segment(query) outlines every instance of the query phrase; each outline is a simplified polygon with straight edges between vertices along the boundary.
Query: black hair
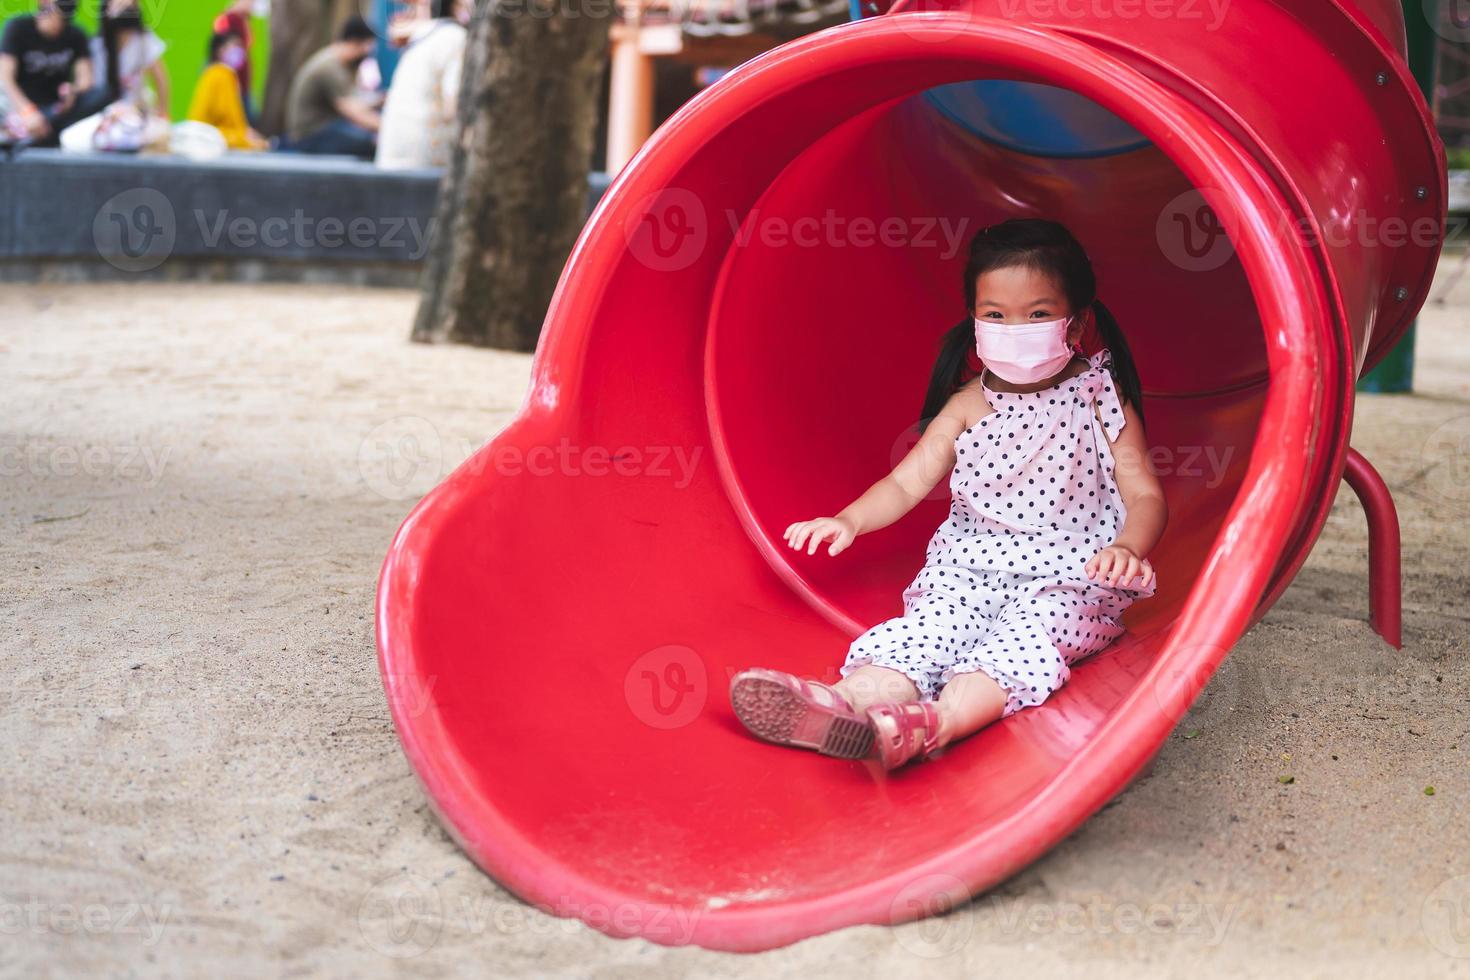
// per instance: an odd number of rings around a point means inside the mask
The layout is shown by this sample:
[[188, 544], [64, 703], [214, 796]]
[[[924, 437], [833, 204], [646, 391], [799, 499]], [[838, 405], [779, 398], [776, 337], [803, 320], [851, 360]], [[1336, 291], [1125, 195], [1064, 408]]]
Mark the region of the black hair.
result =
[[110, 100], [114, 101], [122, 97], [121, 82], [119, 67], [119, 36], [126, 31], [144, 31], [146, 26], [138, 9], [134, 6], [115, 15], [108, 15], [104, 0], [100, 21], [100, 32], [106, 53], [106, 85]]
[[219, 59], [219, 52], [232, 40], [243, 42], [241, 35], [235, 31], [227, 30], [213, 33], [210, 38], [208, 44], [207, 61], [212, 64]]
[[1074, 315], [1092, 308], [1103, 345], [1112, 353], [1110, 369], [1123, 404], [1132, 404], [1143, 421], [1141, 385], [1130, 349], [1117, 320], [1097, 296], [1096, 278], [1090, 259], [1077, 239], [1060, 223], [1037, 218], [1014, 218], [984, 228], [971, 239], [963, 284], [967, 317], [944, 333], [925, 399], [919, 426], [922, 432], [963, 382], [969, 356], [975, 345], [974, 315], [979, 275], [995, 269], [1024, 266], [1053, 277], [1064, 291]]
[[338, 36], [338, 41], [363, 41], [376, 39], [376, 33], [367, 21], [359, 15], [353, 15], [345, 20], [339, 29]]
[[430, 0], [430, 7], [429, 11], [431, 18], [435, 19], [448, 18], [453, 16], [455, 5], [455, 0]]
[[52, 0], [52, 5], [61, 16], [69, 22], [74, 18], [78, 5], [76, 0]]

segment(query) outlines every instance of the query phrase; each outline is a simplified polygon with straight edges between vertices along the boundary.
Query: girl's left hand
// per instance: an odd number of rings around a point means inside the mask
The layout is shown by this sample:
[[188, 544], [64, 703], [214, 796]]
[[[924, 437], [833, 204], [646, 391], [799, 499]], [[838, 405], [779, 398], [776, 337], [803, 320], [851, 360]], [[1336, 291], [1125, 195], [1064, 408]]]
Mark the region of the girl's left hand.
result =
[[1085, 570], [1089, 578], [1113, 588], [1121, 582], [1130, 582], [1137, 578], [1141, 579], [1136, 588], [1145, 590], [1154, 579], [1154, 572], [1147, 560], [1141, 558], [1129, 548], [1114, 544], [1103, 548], [1086, 564]]

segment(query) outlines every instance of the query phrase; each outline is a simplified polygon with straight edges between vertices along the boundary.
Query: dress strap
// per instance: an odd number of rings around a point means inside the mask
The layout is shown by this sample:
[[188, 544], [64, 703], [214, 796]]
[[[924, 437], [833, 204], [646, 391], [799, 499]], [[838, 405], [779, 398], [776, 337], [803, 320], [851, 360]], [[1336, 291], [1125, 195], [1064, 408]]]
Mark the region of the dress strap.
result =
[[1117, 388], [1117, 384], [1111, 373], [1112, 356], [1109, 348], [1103, 348], [1088, 358], [1094, 369], [1090, 375], [1089, 404], [1096, 403], [1102, 426], [1111, 441], [1115, 441], [1126, 424], [1126, 420]]

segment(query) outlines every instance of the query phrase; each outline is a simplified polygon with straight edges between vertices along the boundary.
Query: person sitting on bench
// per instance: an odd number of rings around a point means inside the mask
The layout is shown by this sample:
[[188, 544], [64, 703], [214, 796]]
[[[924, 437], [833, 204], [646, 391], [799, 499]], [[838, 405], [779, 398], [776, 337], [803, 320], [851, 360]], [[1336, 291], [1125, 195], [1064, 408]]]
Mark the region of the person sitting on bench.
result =
[[344, 23], [335, 41], [308, 59], [293, 80], [288, 97], [287, 122], [288, 150], [301, 153], [350, 155], [369, 160], [374, 156], [380, 114], [356, 93], [355, 71], [374, 49], [377, 35], [362, 17], [353, 16]]
[[14, 137], [31, 140], [37, 146], [56, 146], [63, 128], [100, 110], [107, 101], [107, 93], [94, 88], [94, 75], [86, 33], [71, 23], [76, 0], [41, 0], [35, 15], [18, 15], [8, 22], [0, 39], [0, 118]]

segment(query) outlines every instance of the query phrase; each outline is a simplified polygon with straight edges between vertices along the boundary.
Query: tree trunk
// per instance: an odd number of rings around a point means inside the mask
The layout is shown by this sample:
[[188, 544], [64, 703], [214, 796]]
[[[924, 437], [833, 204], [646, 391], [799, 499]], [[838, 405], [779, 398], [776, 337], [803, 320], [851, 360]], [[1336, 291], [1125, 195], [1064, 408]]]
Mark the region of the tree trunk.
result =
[[342, 22], [358, 11], [356, 0], [272, 0], [269, 24], [271, 49], [260, 121], [260, 130], [268, 135], [284, 134], [286, 126], [286, 107], [291, 84], [300, 68], [310, 56], [328, 44], [335, 36]]
[[610, 0], [477, 0], [466, 53], [459, 105], [460, 137], [442, 179], [412, 340], [423, 342], [457, 342], [522, 351], [533, 351], [560, 272], [586, 219], [589, 171], [613, 6]]

